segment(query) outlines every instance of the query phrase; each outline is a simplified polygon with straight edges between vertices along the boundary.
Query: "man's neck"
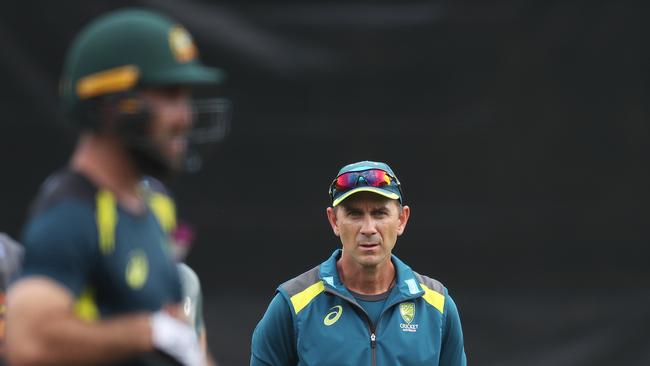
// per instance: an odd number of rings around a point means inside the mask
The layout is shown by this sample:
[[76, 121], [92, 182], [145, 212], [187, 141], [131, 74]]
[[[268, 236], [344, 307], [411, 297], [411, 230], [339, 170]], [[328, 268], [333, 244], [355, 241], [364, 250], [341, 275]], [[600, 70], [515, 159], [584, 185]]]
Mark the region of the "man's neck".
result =
[[365, 267], [351, 261], [346, 260], [342, 257], [337, 262], [337, 268], [341, 282], [351, 291], [359, 294], [368, 295], [375, 295], [387, 292], [392, 286], [395, 280], [396, 275], [395, 268], [390, 258], [376, 266], [371, 266]]
[[116, 137], [91, 134], [86, 134], [80, 138], [71, 160], [71, 168], [83, 174], [96, 185], [112, 192], [121, 206], [132, 212], [137, 213], [143, 212], [145, 205], [139, 193], [139, 185], [141, 177], [126, 150]]

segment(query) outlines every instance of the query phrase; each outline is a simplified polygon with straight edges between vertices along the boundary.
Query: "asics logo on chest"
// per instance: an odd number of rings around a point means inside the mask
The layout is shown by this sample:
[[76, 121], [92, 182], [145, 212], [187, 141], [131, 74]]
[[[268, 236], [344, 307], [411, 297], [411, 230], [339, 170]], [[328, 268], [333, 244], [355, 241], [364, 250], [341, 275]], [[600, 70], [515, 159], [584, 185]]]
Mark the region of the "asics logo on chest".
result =
[[338, 305], [331, 308], [329, 313], [324, 318], [323, 322], [326, 326], [330, 326], [337, 322], [341, 316], [343, 311], [342, 306]]

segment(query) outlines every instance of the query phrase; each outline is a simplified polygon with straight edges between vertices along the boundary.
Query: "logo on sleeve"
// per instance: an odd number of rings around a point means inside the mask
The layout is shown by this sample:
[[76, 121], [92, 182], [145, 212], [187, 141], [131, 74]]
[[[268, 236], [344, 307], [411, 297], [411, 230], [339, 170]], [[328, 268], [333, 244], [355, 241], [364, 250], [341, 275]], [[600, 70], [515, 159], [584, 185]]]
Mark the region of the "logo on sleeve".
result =
[[191, 314], [193, 306], [193, 304], [192, 300], [190, 296], [186, 296], [183, 303], [183, 311], [185, 316], [189, 318]]
[[406, 302], [400, 304], [399, 309], [401, 317], [404, 323], [400, 323], [400, 328], [405, 332], [417, 332], [418, 324], [412, 324], [415, 317], [415, 306], [414, 302]]
[[343, 311], [342, 306], [338, 305], [331, 308], [329, 313], [324, 318], [323, 322], [326, 326], [330, 326], [337, 322], [341, 316]]
[[185, 298], [183, 302], [183, 313], [188, 320], [190, 324], [192, 327], [196, 327], [196, 323], [197, 319], [196, 314], [197, 309], [196, 308], [197, 303], [189, 296], [185, 296]]

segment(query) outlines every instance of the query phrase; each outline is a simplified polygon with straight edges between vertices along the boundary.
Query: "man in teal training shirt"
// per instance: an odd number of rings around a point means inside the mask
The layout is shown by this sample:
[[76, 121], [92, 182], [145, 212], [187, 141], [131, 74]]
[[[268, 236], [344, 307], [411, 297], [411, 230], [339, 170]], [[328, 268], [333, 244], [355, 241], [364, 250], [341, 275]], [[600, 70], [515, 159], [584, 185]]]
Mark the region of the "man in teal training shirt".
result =
[[322, 264], [281, 285], [253, 334], [251, 366], [272, 365], [384, 365], [397, 366], [414, 365], [465, 366], [466, 362], [462, 330], [457, 308], [445, 287], [439, 282], [415, 272], [392, 253], [398, 237], [403, 233], [410, 215], [410, 208], [402, 204], [402, 192], [399, 181], [390, 167], [385, 163], [362, 161], [345, 166], [339, 172], [329, 188], [333, 206], [327, 208], [327, 216], [334, 234], [341, 239], [342, 249], [338, 249]]

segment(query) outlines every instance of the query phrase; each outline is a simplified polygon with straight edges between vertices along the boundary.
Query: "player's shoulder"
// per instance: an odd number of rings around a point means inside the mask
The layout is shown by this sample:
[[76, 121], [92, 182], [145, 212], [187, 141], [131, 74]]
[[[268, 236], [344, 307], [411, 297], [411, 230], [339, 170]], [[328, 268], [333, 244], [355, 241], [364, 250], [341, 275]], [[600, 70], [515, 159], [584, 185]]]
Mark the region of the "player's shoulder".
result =
[[151, 176], [144, 176], [140, 183], [141, 187], [151, 193], [164, 195], [171, 197], [171, 193], [168, 189], [163, 182], [158, 179]]
[[56, 242], [59, 247], [63, 245], [72, 245], [80, 239], [96, 238], [95, 205], [98, 189], [86, 178], [80, 174], [69, 170], [62, 170], [50, 176], [42, 185], [38, 194], [31, 207], [28, 221], [23, 230], [23, 240], [25, 245], [32, 248], [49, 245]]
[[445, 286], [439, 281], [425, 275], [422, 275], [414, 271], [413, 273], [421, 286], [426, 286], [430, 290], [434, 291], [444, 296], [447, 294], [447, 290]]
[[30, 211], [30, 216], [35, 217], [55, 206], [63, 202], [72, 202], [79, 203], [83, 206], [93, 207], [98, 188], [88, 179], [80, 173], [67, 169], [63, 169], [49, 176], [41, 186], [38, 194], [32, 204]]
[[199, 283], [199, 279], [198, 276], [194, 270], [186, 264], [181, 262], [180, 261], [177, 265], [178, 270], [182, 280], [183, 279], [184, 279], [188, 281], [195, 282]]
[[319, 265], [285, 282], [279, 286], [278, 290], [285, 293], [289, 297], [291, 297], [302, 292], [306, 290], [312, 286], [321, 282], [320, 273], [320, 265]]
[[185, 263], [180, 262], [177, 263], [177, 267], [182, 288], [184, 289], [184, 293], [194, 297], [198, 296], [201, 292], [201, 287], [200, 280], [198, 276], [194, 270]]

